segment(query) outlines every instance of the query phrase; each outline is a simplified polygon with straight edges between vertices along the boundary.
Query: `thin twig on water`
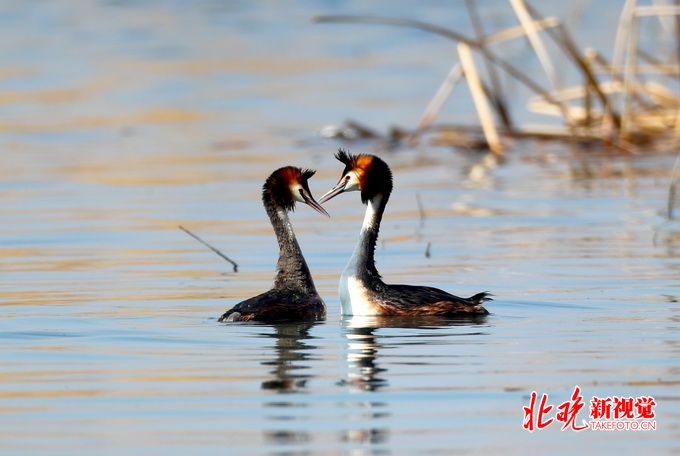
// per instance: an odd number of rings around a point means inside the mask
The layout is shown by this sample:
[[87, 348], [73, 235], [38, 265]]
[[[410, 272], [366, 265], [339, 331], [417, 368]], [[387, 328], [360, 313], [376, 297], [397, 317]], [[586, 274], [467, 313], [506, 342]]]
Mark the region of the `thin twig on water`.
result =
[[219, 250], [208, 243], [195, 234], [179, 224], [178, 228], [211, 250], [219, 256], [228, 262], [233, 265], [233, 272], [238, 272], [238, 267], [237, 263], [232, 260], [224, 254]]
[[674, 219], [674, 211], [676, 204], [676, 199], [678, 195], [678, 184], [680, 181], [680, 152], [676, 158], [671, 175], [672, 179], [671, 183], [669, 187], [669, 192], [667, 210], [667, 216], [670, 221]]
[[419, 214], [419, 218], [422, 226], [426, 217], [426, 215], [422, 202], [420, 195], [420, 193], [416, 193], [416, 199], [418, 207]]

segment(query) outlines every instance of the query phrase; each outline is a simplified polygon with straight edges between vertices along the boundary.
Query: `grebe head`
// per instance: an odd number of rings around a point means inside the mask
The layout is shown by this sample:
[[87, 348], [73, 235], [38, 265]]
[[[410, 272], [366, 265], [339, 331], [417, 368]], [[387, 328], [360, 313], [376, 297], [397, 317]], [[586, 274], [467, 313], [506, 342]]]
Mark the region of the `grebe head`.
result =
[[294, 210], [296, 202], [301, 202], [308, 205], [323, 215], [329, 216], [325, 209], [314, 199], [308, 186], [308, 179], [314, 175], [316, 171], [307, 169], [303, 170], [297, 167], [287, 166], [279, 169], [273, 172], [266, 181], [263, 187], [263, 195], [269, 195], [277, 205], [287, 210]]
[[346, 165], [340, 179], [334, 187], [321, 197], [319, 201], [323, 203], [344, 192], [353, 191], [357, 190], [361, 192], [361, 201], [365, 204], [379, 194], [388, 195], [392, 190], [392, 175], [389, 167], [383, 160], [376, 156], [363, 154], [357, 155], [352, 155], [341, 149], [334, 157]]

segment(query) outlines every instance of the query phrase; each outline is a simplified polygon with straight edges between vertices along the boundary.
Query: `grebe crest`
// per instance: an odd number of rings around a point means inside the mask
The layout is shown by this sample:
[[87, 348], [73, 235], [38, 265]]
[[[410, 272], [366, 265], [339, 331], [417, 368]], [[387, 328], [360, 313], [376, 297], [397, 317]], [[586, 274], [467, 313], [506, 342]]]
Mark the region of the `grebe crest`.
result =
[[429, 315], [454, 316], [487, 315], [488, 311], [482, 305], [491, 298], [485, 291], [468, 298], [462, 298], [432, 287], [384, 284], [375, 266], [374, 253], [383, 214], [393, 188], [391, 168], [381, 159], [373, 155], [353, 155], [341, 150], [334, 156], [346, 166], [337, 184], [318, 200], [323, 203], [344, 192], [360, 191], [362, 203], [367, 206], [358, 242], [348, 264], [340, 277], [339, 292], [343, 314], [348, 315], [386, 315], [419, 316]]
[[273, 289], [241, 302], [227, 311], [219, 318], [219, 322], [246, 321], [277, 322], [282, 321], [313, 321], [325, 319], [326, 310], [325, 305], [316, 290], [310, 272], [295, 236], [287, 213], [294, 210], [296, 202], [307, 204], [321, 214], [328, 216], [328, 214], [313, 197], [307, 182], [315, 174], [313, 170], [303, 170], [297, 167], [287, 166], [274, 171], [263, 184], [262, 201], [276, 235], [279, 247], [279, 256]]

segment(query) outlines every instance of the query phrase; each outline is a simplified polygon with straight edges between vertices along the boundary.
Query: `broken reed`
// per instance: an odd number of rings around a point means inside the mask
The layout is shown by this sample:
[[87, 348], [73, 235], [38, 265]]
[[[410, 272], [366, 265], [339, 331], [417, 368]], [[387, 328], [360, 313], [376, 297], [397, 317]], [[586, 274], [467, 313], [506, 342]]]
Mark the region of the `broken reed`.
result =
[[[561, 140], [566, 139], [591, 142], [596, 141], [623, 151], [636, 152], [635, 146], [677, 147], [680, 143], [680, 97], [658, 82], [638, 82], [641, 72], [680, 76], [680, 1], [676, 0], [676, 6], [637, 6], [636, 0], [627, 0], [622, 10], [615, 46], [613, 63], [607, 62], [601, 54], [592, 50], [580, 51], [568, 30], [557, 18], [540, 16], [525, 0], [508, 0], [520, 24], [497, 32], [486, 33], [473, 0], [465, 0], [475, 34], [475, 39], [446, 28], [416, 20], [370, 16], [318, 16], [315, 22], [336, 22], [378, 24], [415, 28], [436, 34], [457, 43], [459, 57], [427, 106], [415, 130], [404, 136], [413, 141], [429, 131], [440, 110], [457, 85], [464, 77], [471, 92], [487, 148], [498, 157], [504, 154], [502, 137], [536, 137]], [[529, 106], [546, 113], [557, 112], [563, 119], [565, 131], [552, 131], [545, 127], [529, 129], [516, 127], [513, 123], [499, 79], [500, 70], [529, 89], [536, 97]], [[651, 16], [675, 16], [677, 52], [675, 65], [664, 64], [662, 58], [645, 53], [638, 47], [638, 19]], [[528, 75], [493, 51], [491, 45], [517, 38], [527, 39], [553, 86], [552, 90], [546, 89]], [[581, 74], [583, 85], [576, 88], [561, 88], [542, 34], [548, 35]], [[476, 63], [475, 54], [483, 60], [489, 83], [483, 79]], [[446, 129], [459, 134], [467, 134], [472, 129], [464, 127]], [[623, 108], [617, 109], [617, 98], [623, 98]], [[638, 65], [638, 57], [645, 60], [645, 67]], [[580, 99], [582, 107], [571, 105]], [[603, 74], [608, 80], [601, 81]]]

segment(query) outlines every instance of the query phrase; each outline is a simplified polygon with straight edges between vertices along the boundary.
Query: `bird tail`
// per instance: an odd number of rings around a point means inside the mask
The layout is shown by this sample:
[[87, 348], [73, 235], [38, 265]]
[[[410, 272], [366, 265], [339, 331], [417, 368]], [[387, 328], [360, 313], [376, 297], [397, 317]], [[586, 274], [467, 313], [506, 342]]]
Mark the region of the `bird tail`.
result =
[[468, 298], [468, 300], [476, 304], [483, 304], [484, 302], [491, 301], [493, 300], [492, 296], [493, 296], [491, 293], [487, 292], [480, 292]]

